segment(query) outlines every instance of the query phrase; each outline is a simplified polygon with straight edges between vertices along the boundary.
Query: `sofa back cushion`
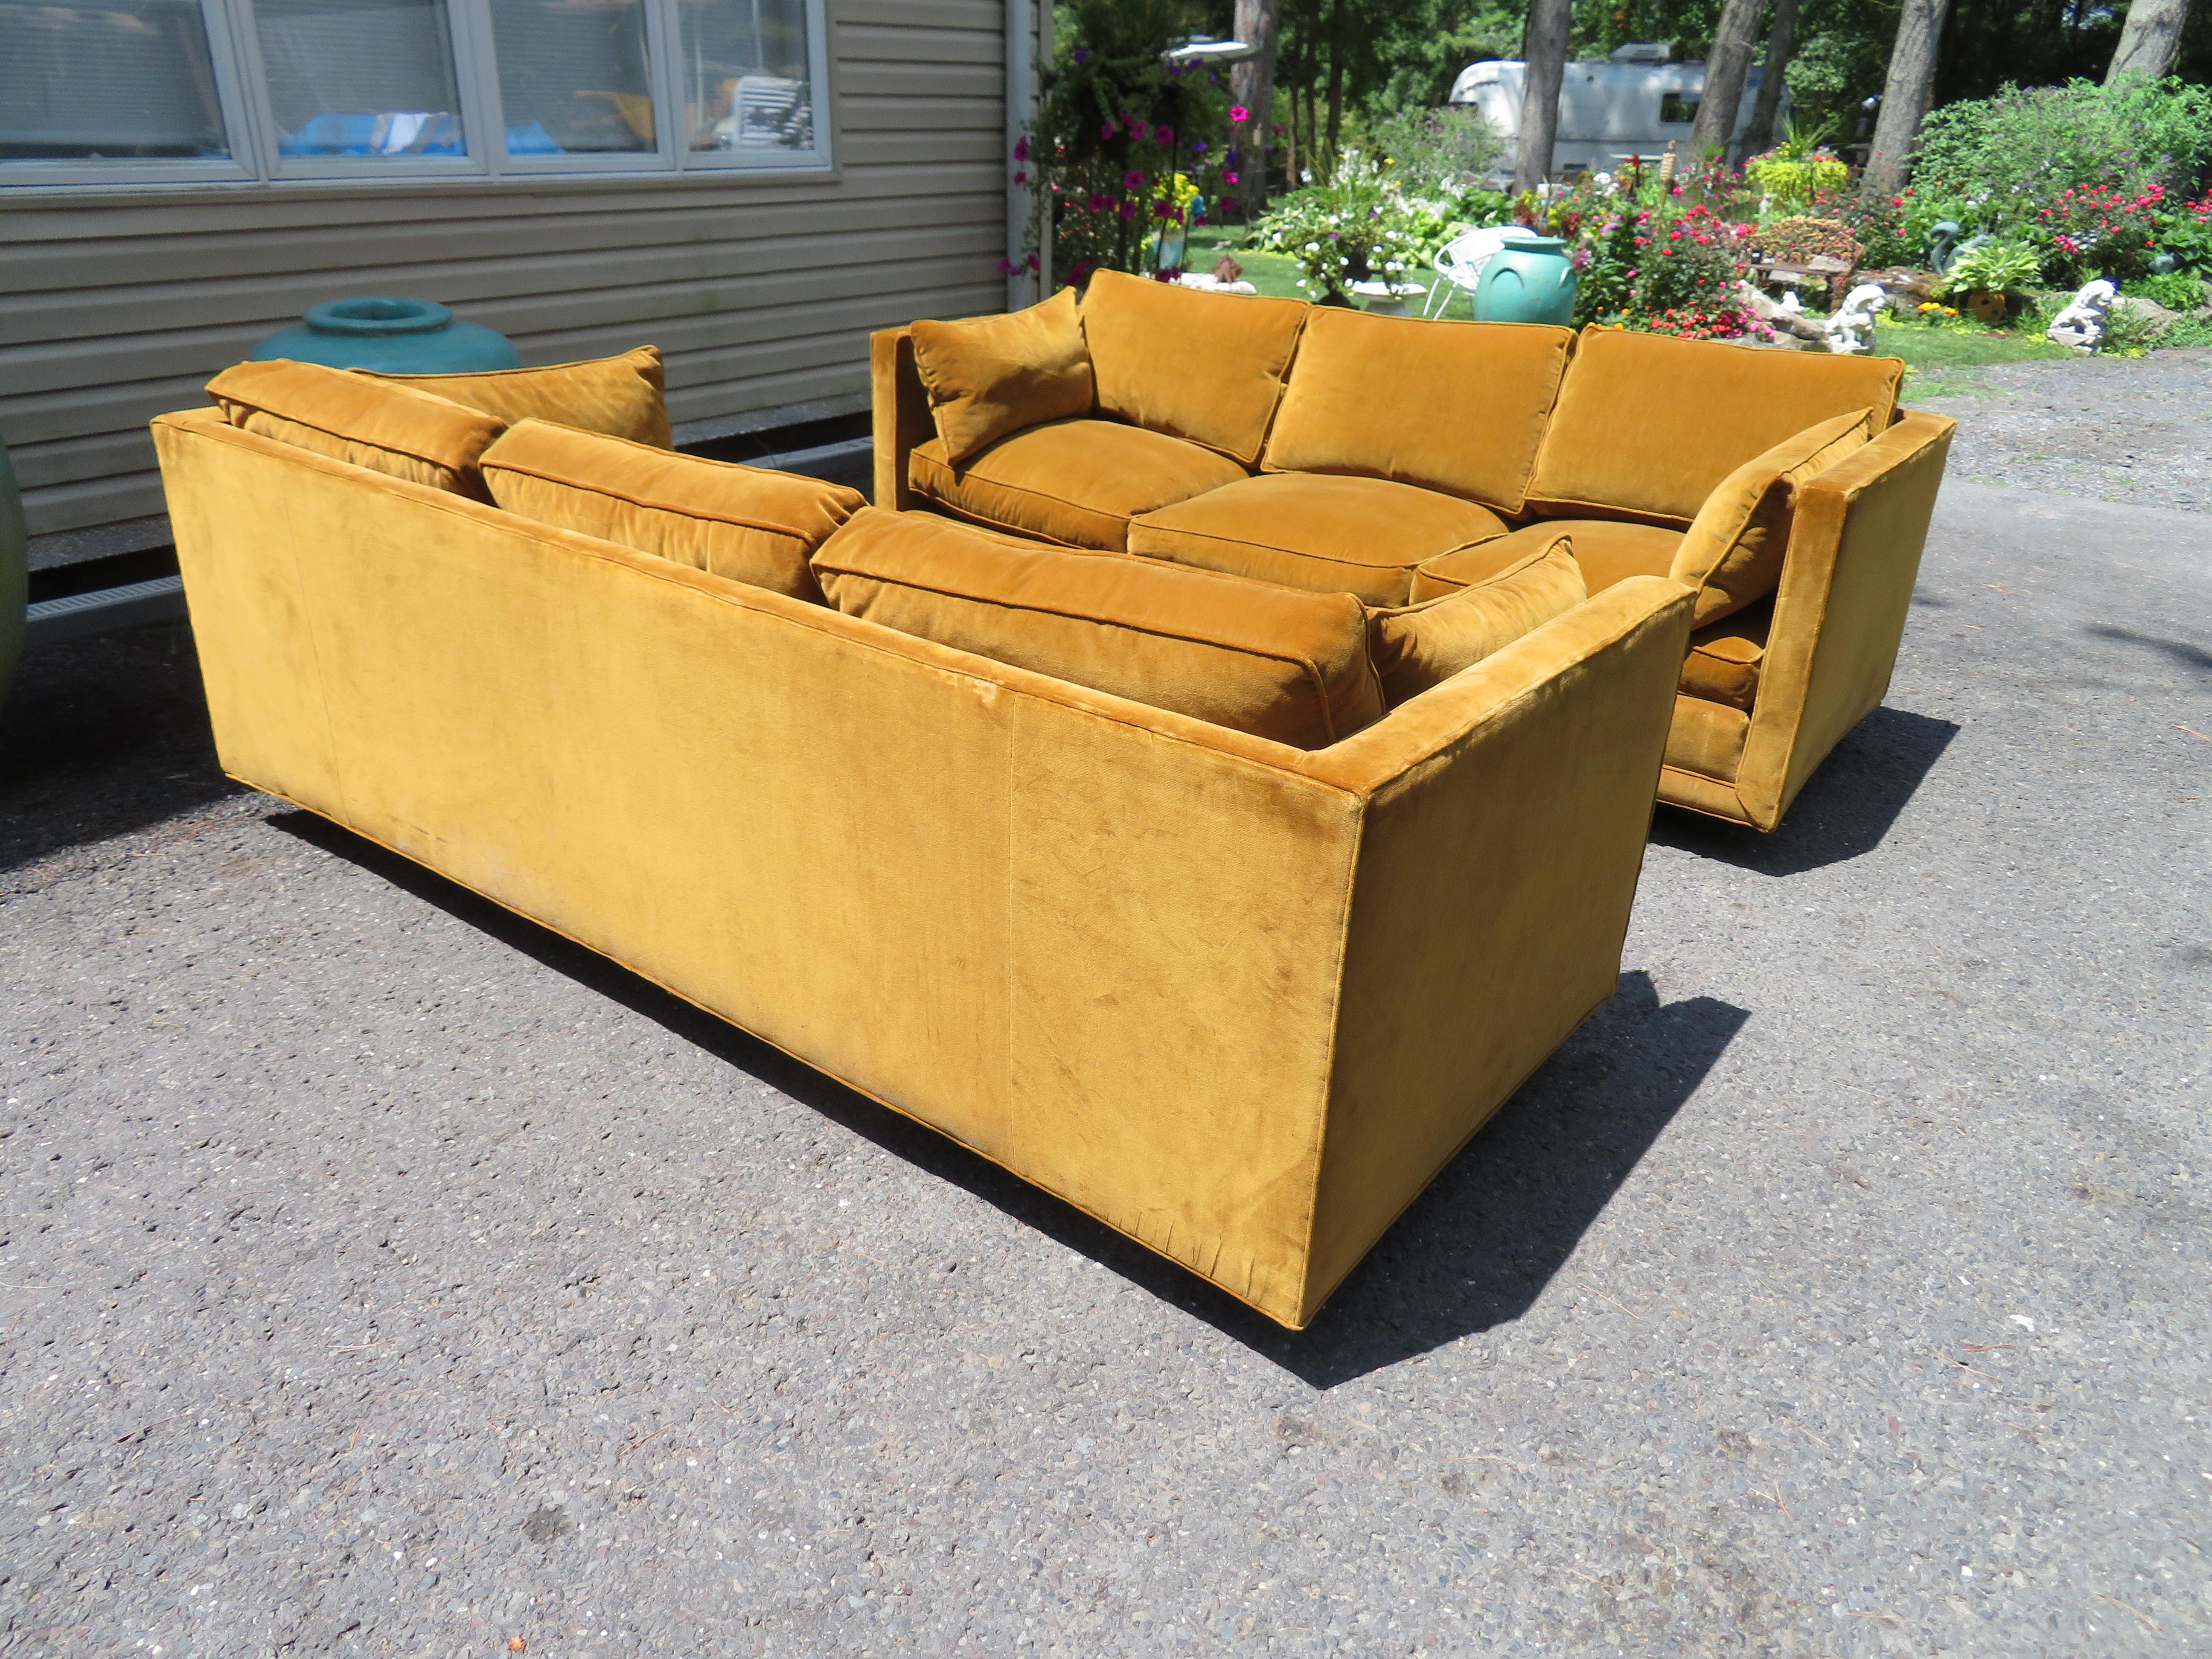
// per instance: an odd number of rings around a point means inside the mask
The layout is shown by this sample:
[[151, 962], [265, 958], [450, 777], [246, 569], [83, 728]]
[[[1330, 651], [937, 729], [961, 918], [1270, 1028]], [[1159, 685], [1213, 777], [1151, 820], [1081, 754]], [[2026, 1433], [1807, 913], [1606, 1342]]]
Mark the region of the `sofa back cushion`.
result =
[[1568, 538], [1562, 534], [1486, 579], [1425, 602], [1370, 612], [1370, 646], [1388, 705], [1395, 708], [1562, 614], [1587, 598], [1585, 585]]
[[1213, 449], [1247, 466], [1256, 465], [1310, 307], [1302, 301], [1206, 293], [1103, 270], [1091, 276], [1080, 309], [1101, 412]]
[[1367, 650], [1365, 611], [1352, 595], [1304, 592], [1117, 555], [1048, 548], [923, 515], [864, 508], [818, 549], [813, 564], [824, 593], [839, 611], [956, 648], [1303, 749], [1324, 748], [1382, 714], [1382, 691]]
[[482, 453], [506, 428], [500, 418], [422, 390], [316, 364], [279, 359], [238, 363], [212, 379], [205, 388], [233, 426], [380, 472], [482, 500], [487, 499], [477, 463]]
[[1763, 349], [1593, 326], [1584, 330], [1543, 441], [1528, 495], [1528, 508], [1544, 516], [1615, 517], [1684, 526], [1695, 518], [1711, 491], [1740, 465], [1814, 423], [1870, 407], [1877, 433], [1891, 422], [1903, 367], [1899, 360]]
[[1347, 474], [1387, 479], [1461, 497], [1510, 514], [1521, 513], [1540, 444], [1575, 344], [1572, 331], [1563, 328], [1487, 322], [1435, 322], [1316, 307], [1307, 323], [1261, 460], [1263, 471]]
[[1869, 408], [1821, 422], [1784, 441], [1733, 471], [1711, 493], [1676, 550], [1669, 572], [1671, 578], [1698, 590], [1693, 626], [1700, 628], [1735, 613], [1778, 589], [1790, 536], [1797, 486], [1872, 441], [1874, 412]]
[[530, 368], [448, 374], [385, 375], [362, 369], [350, 372], [418, 388], [495, 416], [510, 425], [527, 418], [543, 419], [668, 449], [672, 434], [665, 403], [664, 364], [658, 348], [647, 344], [616, 356]]
[[812, 550], [866, 504], [853, 489], [805, 477], [685, 455], [544, 421], [525, 420], [485, 451], [480, 465], [491, 496], [500, 507], [524, 517], [599, 538], [791, 597], [817, 601], [820, 597], [808, 561]]
[[928, 398], [933, 423], [949, 463], [957, 465], [1000, 438], [1045, 422], [1091, 414], [1093, 399], [1093, 375], [1075, 292], [1064, 289], [1049, 300], [1018, 312], [959, 321], [919, 320], [910, 325], [916, 369]]

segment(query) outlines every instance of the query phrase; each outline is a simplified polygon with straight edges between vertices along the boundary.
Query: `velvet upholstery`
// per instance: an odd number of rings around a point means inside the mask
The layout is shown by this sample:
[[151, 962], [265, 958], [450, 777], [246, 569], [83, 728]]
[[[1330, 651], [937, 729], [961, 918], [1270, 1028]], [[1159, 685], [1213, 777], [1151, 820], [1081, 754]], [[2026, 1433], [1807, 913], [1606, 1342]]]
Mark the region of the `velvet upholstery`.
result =
[[386, 375], [358, 369], [350, 372], [413, 386], [495, 416], [510, 425], [529, 418], [547, 420], [665, 449], [671, 447], [672, 430], [666, 407], [664, 363], [658, 348], [647, 344], [615, 356], [537, 368], [448, 374]]
[[1753, 707], [1772, 618], [1771, 601], [1693, 631], [1678, 689], [1683, 694], [1749, 712]]
[[936, 436], [933, 413], [916, 364], [909, 329], [878, 330], [870, 335], [872, 410], [872, 505], [895, 511], [912, 510], [920, 501], [909, 483], [912, 452]]
[[864, 508], [815, 553], [814, 570], [829, 599], [840, 611], [943, 644], [1302, 749], [1321, 749], [1382, 716], [1382, 692], [1367, 649], [1365, 613], [1352, 597], [1275, 588], [1149, 562], [1016, 544], [1001, 536], [929, 517]]
[[485, 451], [480, 464], [491, 499], [521, 516], [614, 542], [805, 600], [821, 598], [808, 562], [815, 548], [866, 503], [859, 492], [842, 485], [784, 472], [683, 455], [647, 445], [538, 420], [523, 420]]
[[316, 364], [277, 359], [239, 363], [215, 376], [206, 388], [232, 424], [263, 436], [438, 489], [486, 500], [478, 464], [481, 454], [506, 428], [498, 418], [418, 389]]
[[1306, 325], [1261, 462], [1265, 471], [1346, 474], [1387, 479], [1474, 501], [1507, 515], [1520, 513], [1539, 444], [1574, 345], [1571, 331], [1547, 326], [1384, 317], [1350, 309], [1316, 307]]
[[1870, 407], [1877, 432], [1890, 423], [1903, 368], [1897, 359], [1770, 350], [1594, 326], [1584, 329], [1543, 439], [1527, 501], [1530, 512], [1556, 518], [1624, 518], [1686, 527], [1712, 491], [1739, 465], [1817, 422]]
[[1550, 546], [1529, 551], [1522, 560], [1483, 581], [1469, 584], [1442, 596], [1401, 607], [1370, 611], [1368, 648], [1379, 672], [1385, 701], [1393, 708], [1434, 686], [1583, 601], [1588, 593], [1567, 537], [1558, 534]]
[[1736, 779], [1749, 726], [1749, 716], [1741, 709], [1685, 695], [1676, 695], [1667, 747], [1666, 765], [1671, 769], [1729, 783]]
[[1126, 542], [1129, 552], [1291, 586], [1354, 593], [1370, 605], [1395, 606], [1409, 602], [1414, 567], [1449, 551], [1501, 537], [1507, 527], [1493, 513], [1478, 504], [1401, 483], [1371, 477], [1280, 473], [1240, 479], [1133, 519]]
[[1042, 422], [1091, 414], [1093, 404], [1093, 376], [1074, 290], [1064, 288], [1050, 299], [1017, 313], [955, 321], [919, 320], [909, 325], [917, 373], [928, 396], [934, 428], [947, 462], [961, 463], [1000, 438]]
[[1737, 468], [1711, 493], [1681, 541], [1669, 574], [1699, 591], [1696, 622], [1700, 628], [1720, 620], [1772, 593], [1781, 577], [1796, 486], [1872, 440], [1872, 410], [1838, 416], [1808, 428]]
[[1304, 1325], [1375, 1238], [1615, 983], [1692, 595], [1676, 583], [1644, 578], [1598, 595], [1341, 742], [1310, 753], [1060, 681], [270, 440], [197, 411], [155, 424], [217, 750], [228, 773], [321, 814], [622, 963], [886, 1105], [937, 1127], [1291, 1327]]
[[1257, 464], [1310, 307], [1299, 301], [1204, 292], [1101, 270], [1087, 283], [1081, 310], [1100, 412], [1143, 428], [1204, 446], [1248, 466]]
[[1595, 593], [1635, 574], [1669, 575], [1682, 537], [1679, 532], [1614, 520], [1540, 520], [1477, 547], [1425, 561], [1414, 574], [1411, 597], [1419, 601], [1491, 577], [1565, 534], [1578, 562], [1588, 592]]
[[1046, 423], [1006, 437], [959, 466], [947, 461], [941, 440], [930, 439], [911, 451], [908, 480], [913, 494], [942, 510], [978, 524], [1068, 546], [1126, 551], [1132, 518], [1248, 477], [1244, 470], [1219, 454], [1176, 438], [1113, 421], [1079, 419]]

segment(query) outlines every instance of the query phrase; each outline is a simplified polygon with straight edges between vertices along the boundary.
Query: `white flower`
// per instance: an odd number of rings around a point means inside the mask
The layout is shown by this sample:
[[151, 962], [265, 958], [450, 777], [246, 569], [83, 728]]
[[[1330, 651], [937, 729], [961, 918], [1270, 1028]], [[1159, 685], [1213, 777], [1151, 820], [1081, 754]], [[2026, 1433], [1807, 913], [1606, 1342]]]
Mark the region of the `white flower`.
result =
[[1319, 241], [1310, 241], [1305, 245], [1305, 251], [1309, 252], [1317, 252], [1319, 248]]

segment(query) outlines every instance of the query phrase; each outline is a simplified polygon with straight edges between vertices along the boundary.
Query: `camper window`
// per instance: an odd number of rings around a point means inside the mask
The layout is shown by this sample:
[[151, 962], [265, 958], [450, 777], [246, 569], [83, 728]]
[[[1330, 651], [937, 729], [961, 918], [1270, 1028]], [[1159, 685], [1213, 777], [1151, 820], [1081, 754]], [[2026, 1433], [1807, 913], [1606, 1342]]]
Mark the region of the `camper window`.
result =
[[1662, 125], [1678, 124], [1687, 125], [1694, 122], [1700, 100], [1699, 96], [1669, 91], [1662, 94], [1660, 120]]

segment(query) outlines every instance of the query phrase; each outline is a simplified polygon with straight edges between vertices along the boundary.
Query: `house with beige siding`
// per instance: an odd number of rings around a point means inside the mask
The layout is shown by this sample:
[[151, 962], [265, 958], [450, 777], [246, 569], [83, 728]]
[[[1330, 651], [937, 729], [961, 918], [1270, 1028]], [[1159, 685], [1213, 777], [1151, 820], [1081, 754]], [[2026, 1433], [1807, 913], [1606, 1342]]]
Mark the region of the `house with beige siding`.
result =
[[148, 418], [201, 400], [204, 380], [320, 301], [378, 293], [432, 300], [510, 336], [526, 365], [606, 355], [648, 341], [664, 349], [679, 443], [811, 421], [866, 409], [869, 331], [918, 317], [981, 313], [1026, 298], [1002, 271], [1022, 219], [1006, 162], [1048, 9], [1036, 0], [0, 0], [0, 426], [21, 486], [34, 547], [82, 558], [167, 541]]

